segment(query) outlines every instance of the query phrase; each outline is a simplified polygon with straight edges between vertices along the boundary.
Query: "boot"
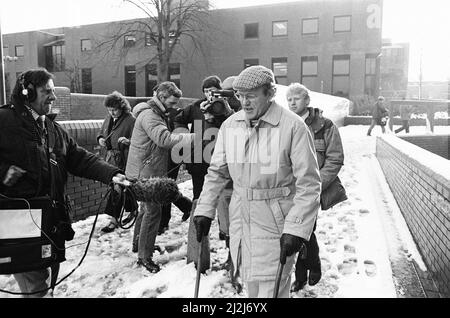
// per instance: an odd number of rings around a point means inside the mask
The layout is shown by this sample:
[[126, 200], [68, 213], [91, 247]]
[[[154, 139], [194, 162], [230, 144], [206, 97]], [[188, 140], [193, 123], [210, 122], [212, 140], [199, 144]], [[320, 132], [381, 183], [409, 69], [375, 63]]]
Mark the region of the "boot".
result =
[[152, 259], [145, 260], [141, 259], [138, 259], [137, 263], [139, 266], [143, 266], [151, 273], [156, 273], [160, 271], [160, 267], [152, 261]]

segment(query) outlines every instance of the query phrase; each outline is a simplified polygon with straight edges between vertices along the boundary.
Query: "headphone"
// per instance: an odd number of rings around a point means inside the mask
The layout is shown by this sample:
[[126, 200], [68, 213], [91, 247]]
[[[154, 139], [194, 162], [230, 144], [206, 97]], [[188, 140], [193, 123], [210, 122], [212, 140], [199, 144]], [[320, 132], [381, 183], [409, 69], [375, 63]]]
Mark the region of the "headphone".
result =
[[25, 88], [25, 75], [29, 72], [25, 72], [21, 74], [19, 79], [19, 83], [21, 90], [22, 95], [30, 102], [33, 102], [36, 98], [37, 96], [34, 88], [32, 83], [30, 82]]

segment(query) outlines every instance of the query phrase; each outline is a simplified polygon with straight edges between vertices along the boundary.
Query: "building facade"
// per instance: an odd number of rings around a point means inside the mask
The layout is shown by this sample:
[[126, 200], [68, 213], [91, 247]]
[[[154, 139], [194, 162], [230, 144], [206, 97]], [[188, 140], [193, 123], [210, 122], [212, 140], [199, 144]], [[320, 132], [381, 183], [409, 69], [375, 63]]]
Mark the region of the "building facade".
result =
[[[272, 69], [279, 84], [288, 84], [292, 82], [300, 82], [315, 91], [352, 98], [378, 95], [380, 86], [380, 56], [382, 45], [381, 33], [382, 11], [382, 0], [306, 0], [295, 2], [237, 8], [211, 10], [208, 18], [211, 28], [203, 31], [202, 51], [195, 51], [189, 38], [181, 38], [179, 47], [173, 55], [170, 65], [170, 78], [182, 88], [184, 97], [201, 97], [201, 82], [204, 77], [215, 74], [222, 78], [237, 74], [249, 65], [260, 64]], [[5, 63], [7, 90], [11, 90], [17, 75], [28, 68], [40, 66], [45, 67], [56, 75], [56, 86], [68, 86], [74, 92], [105, 94], [117, 90], [129, 96], [151, 96], [153, 87], [156, 83], [156, 64], [152, 60], [157, 52], [148, 37], [129, 33], [123, 36], [123, 55], [99, 51], [97, 46], [107, 31], [119, 26], [122, 22], [105, 23], [4, 35], [4, 54], [18, 59]]]
[[381, 94], [388, 98], [399, 98], [407, 96], [409, 59], [409, 43], [392, 43], [390, 39], [383, 39], [380, 73], [381, 71]]

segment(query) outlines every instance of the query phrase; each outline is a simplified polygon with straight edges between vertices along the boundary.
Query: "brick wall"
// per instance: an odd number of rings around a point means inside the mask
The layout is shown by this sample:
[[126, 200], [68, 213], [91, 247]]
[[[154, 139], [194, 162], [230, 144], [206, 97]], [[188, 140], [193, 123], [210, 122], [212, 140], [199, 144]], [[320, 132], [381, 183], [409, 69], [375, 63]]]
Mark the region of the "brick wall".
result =
[[450, 161], [392, 135], [377, 136], [376, 155], [379, 161], [387, 181], [427, 267], [437, 284], [441, 295], [445, 297], [450, 297]]
[[449, 155], [450, 137], [449, 135], [412, 135], [410, 136], [401, 136], [400, 138], [413, 144], [419, 147], [427, 150], [446, 159], [450, 159]]
[[[100, 204], [104, 207], [106, 202], [101, 202], [108, 189], [107, 185], [105, 185], [99, 182], [83, 178], [76, 177], [69, 174], [66, 190], [66, 194], [70, 196], [73, 209], [73, 213], [72, 217], [75, 222], [96, 214]], [[103, 157], [104, 153], [98, 145], [96, 141], [96, 137], [102, 125], [102, 120], [79, 120], [77, 121], [63, 121], [58, 123], [76, 140], [79, 145], [96, 154]], [[190, 179], [190, 176], [185, 169], [180, 169], [177, 182], [182, 182]], [[99, 213], [104, 213], [102, 208]]]
[[58, 114], [57, 119], [60, 120], [70, 120], [71, 118], [71, 96], [70, 89], [65, 87], [56, 87], [55, 89], [55, 93], [57, 97], [57, 99], [52, 107], [52, 112]]
[[[97, 210], [102, 198], [106, 192], [107, 186], [99, 182], [83, 178], [76, 177], [72, 175], [69, 175], [66, 190], [66, 194], [68, 194], [71, 199], [73, 209], [73, 213], [72, 217], [74, 221], [80, 220], [95, 214]], [[63, 128], [67, 130], [70, 135], [76, 140], [79, 145], [98, 155], [100, 154], [100, 148], [97, 144], [96, 140], [96, 136], [101, 127], [102, 120], [93, 120], [89, 121], [65, 121], [59, 122]]]

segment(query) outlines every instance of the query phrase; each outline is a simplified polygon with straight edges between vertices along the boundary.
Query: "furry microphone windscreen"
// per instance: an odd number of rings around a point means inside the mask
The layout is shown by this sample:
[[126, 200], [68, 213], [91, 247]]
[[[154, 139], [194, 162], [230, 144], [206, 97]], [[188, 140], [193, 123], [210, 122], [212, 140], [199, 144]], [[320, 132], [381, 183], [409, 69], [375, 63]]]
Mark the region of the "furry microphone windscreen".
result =
[[181, 195], [177, 184], [175, 180], [165, 177], [154, 177], [152, 178], [144, 179], [140, 179], [135, 182], [131, 184], [130, 188], [134, 193], [137, 201], [143, 201], [150, 202], [163, 205], [171, 203], [177, 200]]

